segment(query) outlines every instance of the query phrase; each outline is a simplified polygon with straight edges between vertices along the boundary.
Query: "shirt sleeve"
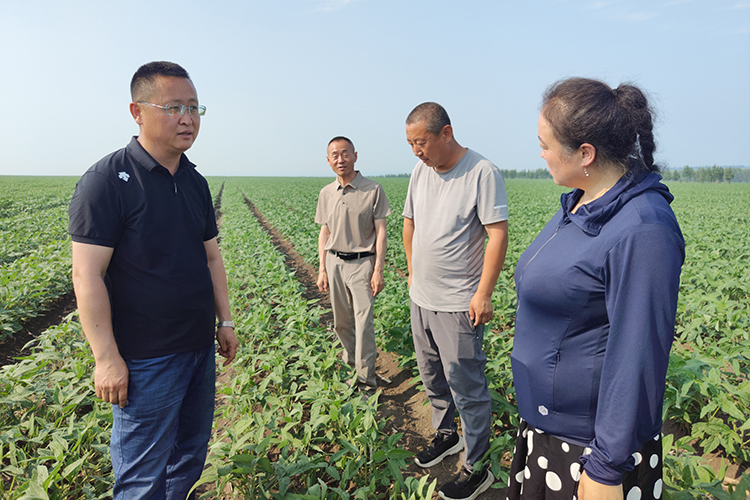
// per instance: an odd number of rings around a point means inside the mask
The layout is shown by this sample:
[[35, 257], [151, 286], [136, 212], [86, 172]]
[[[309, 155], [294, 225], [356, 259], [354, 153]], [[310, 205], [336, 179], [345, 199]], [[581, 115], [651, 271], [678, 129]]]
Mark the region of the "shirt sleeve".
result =
[[69, 232], [73, 241], [110, 247], [115, 247], [122, 231], [123, 223], [120, 213], [121, 200], [112, 182], [103, 174], [93, 171], [89, 171], [83, 175], [77, 184], [69, 206]]
[[324, 225], [327, 224], [327, 216], [325, 212], [325, 208], [324, 201], [325, 196], [324, 192], [326, 188], [324, 187], [319, 194], [314, 222], [320, 225]]
[[602, 370], [595, 424], [595, 439], [590, 443], [591, 454], [581, 458], [587, 475], [597, 482], [613, 485], [621, 483], [625, 472], [632, 470], [635, 464], [634, 453], [659, 432], [661, 424], [665, 379], [674, 329], [681, 266], [684, 259], [684, 249], [678, 236], [669, 228], [660, 224], [644, 224], [636, 228], [617, 243], [609, 252], [604, 269], [605, 297], [610, 328]]
[[219, 232], [218, 228], [213, 200], [207, 181], [203, 177], [203, 182], [205, 193], [207, 199], [206, 228], [203, 237], [204, 242], [212, 239], [218, 236]]
[[373, 210], [373, 219], [382, 219], [386, 217], [391, 214], [390, 206], [384, 190], [382, 186], [378, 184], [377, 194], [377, 198]]
[[402, 214], [403, 217], [411, 219], [414, 219], [413, 200], [413, 193], [415, 178], [417, 175], [417, 168], [415, 168], [412, 173], [409, 181], [407, 193], [404, 204], [404, 208]]
[[479, 176], [479, 180], [477, 202], [477, 214], [482, 225], [486, 225], [507, 220], [509, 217], [507, 195], [503, 177], [500, 171], [494, 164], [487, 162], [487, 164], [482, 170]]

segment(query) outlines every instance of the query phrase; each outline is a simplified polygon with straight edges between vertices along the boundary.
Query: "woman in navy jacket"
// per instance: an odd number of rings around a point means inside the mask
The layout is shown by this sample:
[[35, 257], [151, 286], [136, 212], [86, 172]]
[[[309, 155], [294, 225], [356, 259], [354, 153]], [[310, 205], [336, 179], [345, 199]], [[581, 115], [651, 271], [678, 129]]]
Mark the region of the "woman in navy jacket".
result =
[[596, 80], [574, 78], [557, 82], [546, 91], [539, 120], [539, 139], [543, 157], [556, 184], [575, 189], [561, 196], [561, 208], [518, 260], [515, 273], [518, 301], [512, 363], [521, 423], [511, 474], [508, 498], [561, 499], [660, 498], [662, 489], [660, 430], [666, 372], [674, 330], [680, 272], [684, 257], [684, 240], [669, 203], [674, 199], [656, 171], [651, 111], [644, 93], [630, 84], [613, 89]]

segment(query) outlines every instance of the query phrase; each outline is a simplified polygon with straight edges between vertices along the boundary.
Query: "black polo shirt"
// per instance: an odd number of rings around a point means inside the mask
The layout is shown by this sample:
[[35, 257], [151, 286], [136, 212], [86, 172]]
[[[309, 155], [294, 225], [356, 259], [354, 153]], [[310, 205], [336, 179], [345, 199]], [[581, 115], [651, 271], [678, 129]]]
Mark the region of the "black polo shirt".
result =
[[198, 349], [213, 343], [215, 316], [213, 289], [204, 243], [218, 235], [212, 201], [207, 183], [184, 154], [174, 177], [147, 153], [134, 137], [128, 146], [109, 155], [91, 167], [78, 182], [69, 207], [69, 231], [73, 241], [115, 248], [105, 277], [112, 306], [112, 318], [115, 337], [120, 353], [124, 359], [149, 358]]

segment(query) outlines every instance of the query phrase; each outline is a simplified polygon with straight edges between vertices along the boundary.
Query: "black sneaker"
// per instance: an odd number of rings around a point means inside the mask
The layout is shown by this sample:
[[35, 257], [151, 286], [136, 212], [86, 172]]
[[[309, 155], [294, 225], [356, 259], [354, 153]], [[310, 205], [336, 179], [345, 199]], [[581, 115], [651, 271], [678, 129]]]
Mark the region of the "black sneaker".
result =
[[438, 493], [440, 497], [446, 500], [475, 500], [478, 496], [489, 488], [495, 479], [487, 464], [486, 466], [471, 473], [466, 469], [462, 467], [461, 471], [451, 482], [447, 483], [441, 487]]
[[357, 391], [360, 396], [360, 400], [364, 402], [368, 402], [371, 397], [374, 397], [378, 389], [375, 387], [364, 385], [357, 385]]
[[431, 467], [441, 462], [446, 457], [458, 453], [464, 449], [464, 443], [462, 437], [455, 431], [452, 435], [446, 436], [440, 433], [436, 434], [429, 447], [417, 454], [414, 460], [417, 465], [424, 468]]

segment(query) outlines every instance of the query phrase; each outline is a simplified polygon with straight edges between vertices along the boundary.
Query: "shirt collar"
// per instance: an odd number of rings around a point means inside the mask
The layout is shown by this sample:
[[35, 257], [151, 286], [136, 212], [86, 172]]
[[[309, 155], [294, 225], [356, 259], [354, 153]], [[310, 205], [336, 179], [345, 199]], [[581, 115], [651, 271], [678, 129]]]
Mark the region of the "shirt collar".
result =
[[[133, 136], [126, 148], [127, 151], [138, 163], [149, 171], [151, 171], [156, 167], [165, 168], [154, 159], [143, 147], [137, 140], [138, 136]], [[189, 161], [186, 155], [183, 153], [180, 158], [180, 168], [178, 171], [184, 167], [191, 168], [196, 168], [196, 165]]]
[[362, 179], [361, 173], [359, 171], [355, 171], [356, 173], [355, 177], [352, 180], [347, 186], [342, 186], [339, 182], [337, 189], [345, 189], [346, 187], [350, 187], [355, 190], [357, 190], [360, 183], [361, 183]]
[[627, 202], [647, 191], [653, 191], [660, 192], [670, 203], [673, 198], [667, 187], [659, 182], [661, 178], [658, 174], [643, 170], [635, 172], [631, 175], [623, 175], [612, 188], [599, 198], [580, 206], [575, 213], [570, 212], [584, 193], [578, 188], [570, 192], [561, 194], [561, 202], [565, 217], [578, 226], [586, 233], [593, 236], [597, 236], [604, 225], [618, 213]]

